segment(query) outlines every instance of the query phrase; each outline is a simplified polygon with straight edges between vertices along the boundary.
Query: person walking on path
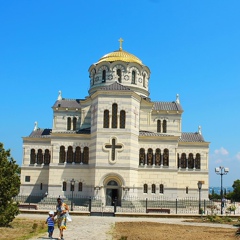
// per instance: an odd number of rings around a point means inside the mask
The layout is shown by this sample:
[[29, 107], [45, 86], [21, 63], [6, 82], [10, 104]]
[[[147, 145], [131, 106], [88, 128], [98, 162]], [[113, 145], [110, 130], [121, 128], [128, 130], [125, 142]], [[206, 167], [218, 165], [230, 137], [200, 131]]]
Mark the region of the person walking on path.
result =
[[57, 223], [59, 231], [59, 238], [57, 239], [63, 240], [63, 231], [66, 230], [67, 214], [69, 212], [69, 208], [67, 204], [63, 202], [63, 201], [60, 197], [57, 199], [57, 203], [55, 217], [57, 214]]
[[48, 236], [51, 240], [52, 238], [52, 237], [54, 229], [54, 213], [55, 212], [51, 211], [49, 212], [49, 216], [46, 220], [46, 224], [48, 224]]

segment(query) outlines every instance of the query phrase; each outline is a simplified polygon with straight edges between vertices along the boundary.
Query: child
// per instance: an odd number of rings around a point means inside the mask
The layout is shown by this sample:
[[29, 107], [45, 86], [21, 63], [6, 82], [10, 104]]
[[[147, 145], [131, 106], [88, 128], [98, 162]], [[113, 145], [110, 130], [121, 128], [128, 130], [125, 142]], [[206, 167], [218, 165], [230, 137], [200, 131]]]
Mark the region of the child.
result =
[[49, 234], [48, 236], [51, 240], [52, 238], [52, 237], [54, 229], [54, 212], [52, 211], [49, 212], [49, 216], [46, 220], [47, 225], [48, 223], [48, 232]]

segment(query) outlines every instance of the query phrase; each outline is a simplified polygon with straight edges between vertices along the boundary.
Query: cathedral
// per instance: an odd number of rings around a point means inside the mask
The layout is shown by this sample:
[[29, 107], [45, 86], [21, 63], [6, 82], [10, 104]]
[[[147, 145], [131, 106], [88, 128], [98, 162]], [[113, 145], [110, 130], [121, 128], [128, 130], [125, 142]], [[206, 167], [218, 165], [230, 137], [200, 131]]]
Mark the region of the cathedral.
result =
[[122, 49], [122, 39], [120, 39], [120, 48], [103, 56], [95, 63], [90, 66], [89, 71], [90, 84], [88, 97], [76, 99], [66, 98], [60, 90], [56, 101], [52, 106], [53, 114], [52, 129], [39, 128], [37, 121], [29, 136], [23, 137], [23, 160], [21, 170], [21, 185], [20, 194], [38, 194], [47, 192], [49, 196], [68, 196], [72, 193], [91, 197], [98, 196], [104, 199], [104, 204], [111, 205], [113, 199], [117, 199], [119, 207], [121, 204], [121, 200], [127, 196], [142, 198], [164, 197], [170, 199], [193, 197], [197, 198], [199, 193], [198, 182], [202, 182], [202, 197], [207, 199], [209, 180], [208, 163], [209, 143], [204, 140], [200, 127], [194, 132], [182, 132], [182, 117], [183, 111], [178, 94], [173, 101], [166, 102], [162, 101], [151, 101], [149, 89], [150, 69], [136, 56]]

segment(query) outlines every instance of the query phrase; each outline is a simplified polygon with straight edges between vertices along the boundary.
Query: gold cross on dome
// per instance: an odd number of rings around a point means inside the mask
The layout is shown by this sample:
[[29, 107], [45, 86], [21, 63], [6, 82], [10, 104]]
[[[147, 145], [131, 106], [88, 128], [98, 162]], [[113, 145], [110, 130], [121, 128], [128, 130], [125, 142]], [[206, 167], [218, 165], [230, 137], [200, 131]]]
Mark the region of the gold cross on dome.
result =
[[122, 50], [122, 42], [124, 41], [121, 37], [118, 41], [120, 42], [120, 48], [118, 49]]

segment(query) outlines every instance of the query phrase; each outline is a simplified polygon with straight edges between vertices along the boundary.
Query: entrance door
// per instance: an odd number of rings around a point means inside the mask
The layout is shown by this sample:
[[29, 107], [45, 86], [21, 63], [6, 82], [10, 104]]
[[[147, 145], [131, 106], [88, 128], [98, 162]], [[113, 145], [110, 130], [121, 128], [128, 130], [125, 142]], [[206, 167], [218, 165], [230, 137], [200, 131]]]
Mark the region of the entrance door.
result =
[[106, 192], [106, 205], [109, 206], [114, 206], [114, 204], [115, 198], [117, 201], [118, 204], [118, 198], [119, 194], [118, 193], [118, 189], [110, 189], [108, 188]]

